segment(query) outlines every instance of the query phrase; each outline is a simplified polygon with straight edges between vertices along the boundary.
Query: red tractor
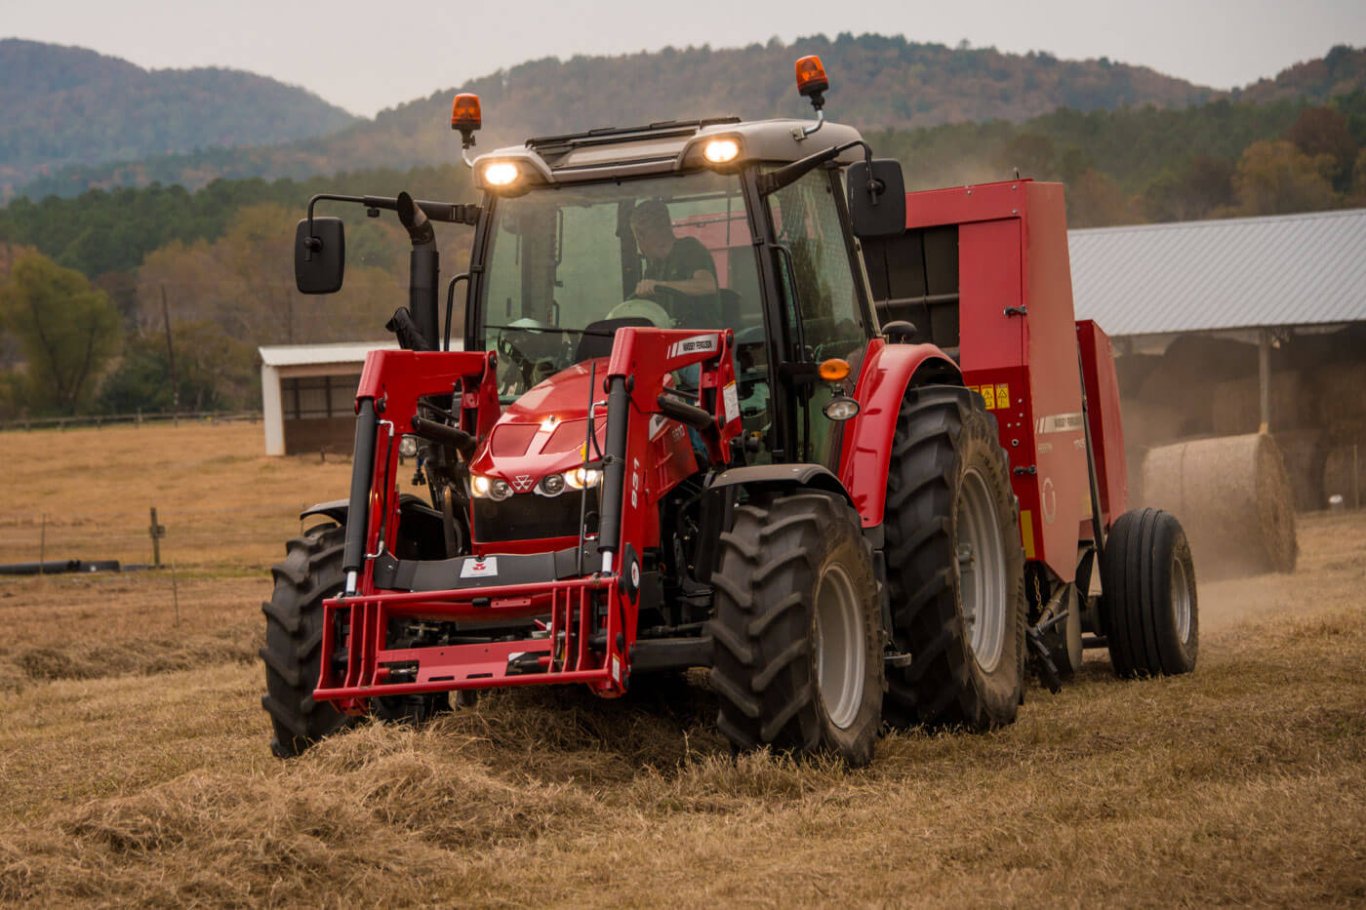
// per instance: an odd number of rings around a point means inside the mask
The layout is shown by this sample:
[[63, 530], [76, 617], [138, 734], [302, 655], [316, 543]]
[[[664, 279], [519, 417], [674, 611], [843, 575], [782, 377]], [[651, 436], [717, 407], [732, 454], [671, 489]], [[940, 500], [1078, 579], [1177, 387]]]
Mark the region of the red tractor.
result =
[[[947, 724], [979, 731], [1014, 721], [1029, 663], [1050, 685], [1079, 666], [1084, 644], [1106, 645], [1121, 676], [1189, 672], [1197, 656], [1196, 591], [1190, 553], [1177, 520], [1156, 510], [1128, 511], [1117, 391], [1108, 340], [1094, 324], [1073, 321], [1062, 187], [1023, 180], [906, 195], [898, 163], [875, 159], [855, 129], [823, 120], [824, 74], [814, 57], [800, 60], [797, 85], [816, 107], [816, 120], [670, 122], [529, 140], [472, 162], [480, 205], [419, 202], [409, 198], [316, 196], [298, 230], [296, 269], [300, 291], [327, 294], [342, 285], [343, 223], [313, 214], [323, 199], [394, 211], [412, 238], [410, 303], [389, 322], [403, 349], [370, 353], [359, 386], [351, 496], [304, 512], [329, 519], [289, 545], [267, 613], [265, 662], [276, 755], [291, 756], [364, 714], [418, 720], [481, 688], [578, 683], [605, 697], [621, 696], [649, 674], [709, 667], [720, 729], [736, 748], [832, 753], [855, 765], [869, 760], [882, 725]], [[435, 221], [474, 227], [470, 266], [449, 283], [444, 332], [439, 325]], [[459, 95], [452, 116], [468, 150], [479, 125], [478, 99]], [[400, 453], [415, 454], [428, 497], [398, 493]], [[464, 285], [463, 350], [450, 344], [456, 287]]]

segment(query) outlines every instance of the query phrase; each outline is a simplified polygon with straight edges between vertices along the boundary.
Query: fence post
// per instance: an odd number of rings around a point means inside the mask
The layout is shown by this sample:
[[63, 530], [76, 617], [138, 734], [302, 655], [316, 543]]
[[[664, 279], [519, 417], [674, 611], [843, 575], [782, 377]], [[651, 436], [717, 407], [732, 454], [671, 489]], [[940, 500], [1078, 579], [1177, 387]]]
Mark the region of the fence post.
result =
[[154, 506], [150, 508], [150, 526], [149, 530], [152, 541], [154, 558], [154, 568], [161, 568], [160, 539], [165, 536], [166, 531], [165, 526], [158, 523], [157, 508]]

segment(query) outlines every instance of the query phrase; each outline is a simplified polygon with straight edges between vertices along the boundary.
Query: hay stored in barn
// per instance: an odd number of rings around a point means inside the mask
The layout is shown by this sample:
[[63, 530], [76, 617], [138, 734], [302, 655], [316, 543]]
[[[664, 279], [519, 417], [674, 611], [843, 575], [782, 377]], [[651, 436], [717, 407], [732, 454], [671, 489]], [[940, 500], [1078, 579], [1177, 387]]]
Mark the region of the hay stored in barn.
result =
[[1188, 441], [1150, 450], [1142, 467], [1143, 504], [1173, 512], [1187, 531], [1199, 574], [1216, 576], [1255, 574], [1269, 571], [1288, 572], [1294, 569], [1298, 552], [1292, 491], [1279, 449], [1271, 436], [1253, 434]]
[[1333, 495], [1341, 495], [1348, 508], [1359, 508], [1366, 504], [1366, 445], [1350, 444], [1332, 447], [1326, 454], [1324, 469], [1323, 490], [1326, 500]]
[[[1213, 389], [1213, 430], [1216, 435], [1226, 436], [1257, 432], [1260, 428], [1260, 382], [1257, 375], [1220, 382]], [[1271, 429], [1280, 430], [1320, 425], [1319, 397], [1299, 373], [1288, 371], [1271, 374], [1269, 382]]]
[[1325, 425], [1336, 439], [1344, 439], [1349, 435], [1355, 435], [1359, 428], [1366, 426], [1366, 362], [1328, 364], [1315, 371], [1315, 385], [1319, 393]]

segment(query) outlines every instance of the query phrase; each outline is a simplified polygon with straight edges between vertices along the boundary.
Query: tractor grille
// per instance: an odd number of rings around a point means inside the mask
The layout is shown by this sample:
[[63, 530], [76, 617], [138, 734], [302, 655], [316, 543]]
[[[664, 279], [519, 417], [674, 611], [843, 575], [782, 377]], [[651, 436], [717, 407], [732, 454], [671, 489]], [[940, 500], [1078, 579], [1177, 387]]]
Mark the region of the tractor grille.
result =
[[[474, 499], [474, 520], [473, 537], [477, 543], [578, 536], [583, 492], [568, 490], [556, 497], [546, 497], [532, 493], [516, 494], [500, 502], [484, 499]], [[596, 508], [596, 495], [589, 502], [590, 512]], [[596, 524], [596, 518], [590, 514], [590, 531]]]

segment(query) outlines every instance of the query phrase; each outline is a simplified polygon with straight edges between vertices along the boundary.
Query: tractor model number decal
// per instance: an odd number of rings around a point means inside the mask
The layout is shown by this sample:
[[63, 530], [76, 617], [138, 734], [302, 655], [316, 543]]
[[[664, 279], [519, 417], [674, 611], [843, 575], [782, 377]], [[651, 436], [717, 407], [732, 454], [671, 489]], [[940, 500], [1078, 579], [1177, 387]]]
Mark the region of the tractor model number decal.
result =
[[496, 577], [498, 573], [497, 566], [497, 557], [488, 557], [484, 559], [471, 558], [465, 560], [461, 569], [460, 578], [467, 578]]
[[681, 355], [702, 352], [710, 352], [718, 350], [718, 336], [714, 334], [707, 334], [694, 336], [672, 344], [668, 350], [668, 357], [673, 358]]
[[1083, 417], [1081, 412], [1048, 415], [1035, 420], [1036, 426], [1036, 432], [1040, 435], [1044, 434], [1073, 431], [1077, 431], [1083, 429]]
[[638, 497], [641, 483], [640, 464], [639, 459], [633, 459], [632, 466], [632, 470], [630, 500], [632, 508], [638, 508]]
[[986, 384], [978, 386], [968, 386], [969, 390], [981, 396], [987, 410], [1006, 409], [1010, 403], [1010, 392], [1008, 383]]

